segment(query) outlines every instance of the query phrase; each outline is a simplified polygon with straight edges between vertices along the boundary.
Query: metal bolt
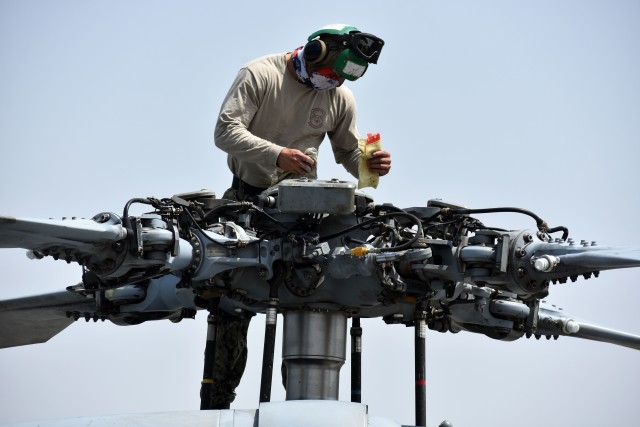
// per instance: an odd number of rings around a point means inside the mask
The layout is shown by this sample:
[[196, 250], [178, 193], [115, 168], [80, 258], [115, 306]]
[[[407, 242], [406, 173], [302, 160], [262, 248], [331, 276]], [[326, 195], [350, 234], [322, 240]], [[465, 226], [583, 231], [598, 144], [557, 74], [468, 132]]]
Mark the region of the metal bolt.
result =
[[99, 223], [103, 223], [107, 222], [110, 218], [110, 214], [105, 213], [99, 216], [99, 217], [94, 220]]

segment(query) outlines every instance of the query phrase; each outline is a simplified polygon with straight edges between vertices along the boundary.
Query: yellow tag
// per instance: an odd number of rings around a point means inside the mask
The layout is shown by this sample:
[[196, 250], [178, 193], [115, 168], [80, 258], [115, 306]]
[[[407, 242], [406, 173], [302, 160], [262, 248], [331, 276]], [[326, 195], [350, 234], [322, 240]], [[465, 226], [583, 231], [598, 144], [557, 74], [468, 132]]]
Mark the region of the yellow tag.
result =
[[357, 248], [352, 248], [350, 251], [350, 255], [360, 257], [365, 256], [369, 253], [369, 249], [368, 249], [364, 247], [355, 247]]

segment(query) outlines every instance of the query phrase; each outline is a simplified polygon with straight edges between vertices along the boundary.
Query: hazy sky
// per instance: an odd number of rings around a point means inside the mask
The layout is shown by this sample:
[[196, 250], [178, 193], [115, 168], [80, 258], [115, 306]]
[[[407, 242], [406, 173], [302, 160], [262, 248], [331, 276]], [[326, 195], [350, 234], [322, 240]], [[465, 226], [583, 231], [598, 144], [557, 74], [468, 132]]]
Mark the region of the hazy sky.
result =
[[[517, 206], [534, 211], [553, 225], [567, 225], [573, 237], [611, 245], [638, 245], [640, 124], [640, 3], [636, 1], [445, 1], [344, 3], [171, 1], [51, 1], [5, 0], [0, 3], [0, 214], [28, 217], [92, 216], [103, 211], [121, 212], [128, 198], [151, 196], [162, 197], [206, 187], [221, 195], [231, 182], [224, 155], [213, 146], [213, 127], [221, 102], [236, 73], [245, 62], [264, 54], [289, 51], [305, 42], [307, 35], [326, 24], [344, 21], [387, 41], [379, 62], [361, 80], [349, 84], [358, 102], [358, 126], [361, 133], [381, 132], [383, 146], [393, 154], [393, 169], [376, 190], [366, 191], [379, 203], [388, 202], [400, 207], [423, 206], [430, 198], [441, 198], [475, 208]], [[500, 342], [468, 333], [442, 334], [430, 331], [427, 337], [428, 424], [435, 426], [447, 418], [457, 426], [634, 426], [640, 424], [640, 353], [629, 349], [578, 340]], [[202, 313], [177, 325], [166, 321], [130, 327], [78, 322], [46, 344], [0, 350], [0, 423], [72, 416], [131, 412], [198, 409], [207, 316]], [[363, 397], [370, 413], [413, 425], [413, 330], [372, 319], [364, 322]], [[640, 312], [635, 301], [640, 270], [603, 272], [599, 279], [554, 286], [548, 299], [574, 316], [640, 335]], [[1, 250], [2, 299], [60, 290], [80, 281], [80, 267], [50, 260], [28, 261], [23, 250]], [[264, 317], [259, 315], [250, 328], [250, 361], [233, 408], [257, 408]], [[529, 218], [511, 215], [481, 216], [486, 225], [516, 229], [536, 227]], [[335, 164], [327, 143], [320, 152], [320, 178], [350, 178]], [[341, 398], [349, 400], [349, 362], [343, 368]], [[274, 400], [285, 399], [277, 371], [274, 377]]]

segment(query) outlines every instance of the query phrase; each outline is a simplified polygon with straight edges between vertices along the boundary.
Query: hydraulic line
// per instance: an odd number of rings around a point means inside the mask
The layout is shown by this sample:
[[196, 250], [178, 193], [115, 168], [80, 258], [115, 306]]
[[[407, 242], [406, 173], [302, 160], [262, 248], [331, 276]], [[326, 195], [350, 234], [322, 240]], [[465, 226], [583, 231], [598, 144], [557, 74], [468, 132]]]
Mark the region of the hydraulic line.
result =
[[529, 216], [535, 220], [538, 228], [541, 232], [552, 233], [558, 231], [563, 231], [563, 240], [568, 239], [569, 232], [567, 228], [562, 226], [551, 228], [548, 225], [542, 218], [530, 211], [525, 209], [512, 207], [498, 207], [496, 208], [470, 209], [462, 208], [444, 208], [442, 212], [457, 215], [478, 214], [489, 213], [520, 213]]
[[417, 227], [417, 230], [414, 236], [408, 241], [400, 245], [391, 247], [379, 248], [377, 252], [388, 252], [405, 250], [410, 248], [419, 238], [423, 237], [423, 232], [421, 220], [413, 215], [403, 211], [396, 211], [398, 212], [393, 212], [369, 219], [359, 224], [347, 228], [339, 232], [328, 235], [319, 237], [320, 242], [328, 241], [334, 238], [342, 236], [354, 230], [360, 229], [370, 224], [378, 222], [382, 219], [391, 218], [399, 216], [407, 217], [413, 221]]

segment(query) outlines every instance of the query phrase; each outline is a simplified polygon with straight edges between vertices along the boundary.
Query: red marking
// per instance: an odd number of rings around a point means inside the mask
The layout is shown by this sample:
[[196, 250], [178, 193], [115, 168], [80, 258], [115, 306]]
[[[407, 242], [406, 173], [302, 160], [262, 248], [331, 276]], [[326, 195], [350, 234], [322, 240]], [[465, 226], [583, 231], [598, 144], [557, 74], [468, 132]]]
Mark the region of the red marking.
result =
[[416, 380], [416, 385], [425, 386], [426, 386], [426, 380], [422, 379], [423, 380]]
[[366, 144], [369, 144], [374, 143], [381, 140], [380, 135], [379, 133], [374, 134], [368, 133], [367, 135], [367, 139]]

